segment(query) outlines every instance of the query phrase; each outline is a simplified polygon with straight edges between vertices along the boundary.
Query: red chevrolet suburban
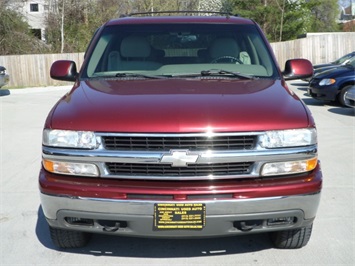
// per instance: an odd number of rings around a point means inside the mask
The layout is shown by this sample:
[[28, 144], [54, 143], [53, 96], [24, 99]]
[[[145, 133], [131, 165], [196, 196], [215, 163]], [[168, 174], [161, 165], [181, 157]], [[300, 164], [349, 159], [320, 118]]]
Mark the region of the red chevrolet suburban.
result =
[[89, 45], [81, 69], [77, 71], [76, 63], [68, 60], [56, 61], [51, 68], [51, 78], [74, 82], [73, 88], [57, 102], [46, 119], [43, 132], [42, 167], [38, 176], [42, 208], [50, 229], [50, 235], [55, 245], [62, 248], [84, 247], [93, 232], [122, 236], [169, 238], [184, 238], [234, 236], [252, 233], [269, 233], [276, 248], [299, 248], [305, 246], [310, 238], [321, 194], [322, 176], [317, 157], [317, 135], [315, 123], [308, 108], [287, 86], [285, 80], [305, 78], [311, 76], [313, 71], [311, 63], [303, 58], [286, 61], [284, 73], [280, 71], [272, 50], [260, 27], [252, 20], [226, 14], [169, 15], [133, 14], [106, 22], [98, 29]]

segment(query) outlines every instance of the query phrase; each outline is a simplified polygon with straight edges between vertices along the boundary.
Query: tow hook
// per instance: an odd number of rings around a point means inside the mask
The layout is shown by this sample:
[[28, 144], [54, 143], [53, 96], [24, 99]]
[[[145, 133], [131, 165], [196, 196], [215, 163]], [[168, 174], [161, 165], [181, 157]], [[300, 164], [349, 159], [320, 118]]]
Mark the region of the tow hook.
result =
[[120, 227], [120, 223], [118, 222], [116, 222], [114, 226], [112, 226], [104, 225], [103, 231], [108, 232], [116, 232]]
[[240, 226], [242, 231], [252, 231], [250, 230], [254, 229], [255, 225], [247, 225], [246, 222], [240, 222]]
[[250, 231], [254, 229], [260, 225], [258, 222], [259, 221], [254, 221], [252, 224], [251, 221], [240, 221], [242, 222], [238, 222], [238, 224], [237, 228], [242, 231], [245, 232], [246, 232]]

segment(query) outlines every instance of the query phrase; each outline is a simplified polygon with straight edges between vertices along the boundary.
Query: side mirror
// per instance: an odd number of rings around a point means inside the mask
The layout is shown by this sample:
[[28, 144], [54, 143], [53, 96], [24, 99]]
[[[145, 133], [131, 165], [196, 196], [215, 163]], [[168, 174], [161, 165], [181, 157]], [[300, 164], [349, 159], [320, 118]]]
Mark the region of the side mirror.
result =
[[55, 61], [52, 65], [50, 71], [50, 75], [52, 79], [60, 80], [65, 81], [75, 81], [78, 75], [77, 71], [76, 64], [74, 61], [66, 60], [58, 60], [60, 61]]
[[309, 60], [305, 59], [292, 59], [285, 62], [285, 69], [283, 73], [284, 79], [287, 80], [303, 79], [314, 76], [313, 75], [313, 66], [311, 62]]

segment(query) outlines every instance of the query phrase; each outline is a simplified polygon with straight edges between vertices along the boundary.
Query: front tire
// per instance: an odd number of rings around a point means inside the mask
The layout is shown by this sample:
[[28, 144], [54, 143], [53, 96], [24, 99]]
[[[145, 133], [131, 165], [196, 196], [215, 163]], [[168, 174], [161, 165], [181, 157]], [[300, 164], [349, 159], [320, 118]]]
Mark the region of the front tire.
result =
[[339, 102], [342, 106], [347, 107], [345, 103], [346, 102], [345, 100], [346, 92], [354, 85], [350, 85], [348, 86], [344, 86], [346, 87], [342, 88], [339, 94], [338, 99]]
[[312, 230], [312, 224], [310, 225], [302, 228], [290, 230], [279, 231], [270, 233], [271, 240], [273, 244], [276, 248], [283, 249], [297, 249], [306, 246], [311, 236]]
[[91, 235], [90, 233], [83, 232], [77, 231], [67, 230], [50, 227], [49, 226], [50, 231], [50, 235], [53, 242], [57, 247], [62, 248], [77, 248], [84, 247], [90, 241]]

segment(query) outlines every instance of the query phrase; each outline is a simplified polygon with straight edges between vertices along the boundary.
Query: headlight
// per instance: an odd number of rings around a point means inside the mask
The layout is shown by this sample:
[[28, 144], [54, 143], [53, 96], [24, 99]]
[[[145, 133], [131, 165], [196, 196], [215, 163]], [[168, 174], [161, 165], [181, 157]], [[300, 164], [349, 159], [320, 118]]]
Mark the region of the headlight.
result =
[[337, 81], [334, 79], [322, 79], [319, 83], [320, 86], [330, 85], [335, 83]]
[[316, 157], [313, 158], [304, 160], [295, 161], [283, 162], [279, 162], [267, 163], [262, 167], [261, 174], [262, 176], [281, 175], [294, 174], [306, 172], [311, 171], [317, 166], [318, 161]]
[[70, 175], [91, 176], [98, 176], [99, 174], [98, 168], [95, 164], [83, 163], [65, 162], [59, 161], [55, 161], [44, 159], [43, 161], [43, 165], [46, 170], [53, 173]]
[[98, 144], [94, 132], [86, 131], [77, 131], [61, 130], [57, 130], [45, 129], [43, 132], [43, 145], [55, 147], [74, 148], [91, 149], [96, 148]]
[[317, 143], [317, 136], [315, 128], [306, 128], [302, 129], [284, 130], [270, 131], [266, 131], [260, 138], [260, 145], [264, 148], [273, 148], [292, 147], [307, 146], [312, 145]]

